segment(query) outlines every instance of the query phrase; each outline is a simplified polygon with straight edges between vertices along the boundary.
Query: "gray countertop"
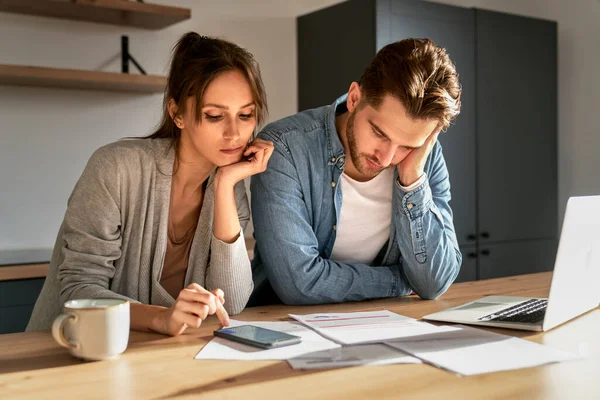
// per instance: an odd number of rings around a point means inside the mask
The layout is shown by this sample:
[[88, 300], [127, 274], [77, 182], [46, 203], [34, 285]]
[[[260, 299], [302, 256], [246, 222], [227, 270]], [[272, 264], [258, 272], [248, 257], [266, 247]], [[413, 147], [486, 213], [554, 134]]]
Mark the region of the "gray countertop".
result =
[[5, 265], [29, 264], [40, 263], [46, 263], [50, 261], [52, 250], [51, 248], [35, 248], [33, 249], [5, 250], [0, 250], [0, 266]]

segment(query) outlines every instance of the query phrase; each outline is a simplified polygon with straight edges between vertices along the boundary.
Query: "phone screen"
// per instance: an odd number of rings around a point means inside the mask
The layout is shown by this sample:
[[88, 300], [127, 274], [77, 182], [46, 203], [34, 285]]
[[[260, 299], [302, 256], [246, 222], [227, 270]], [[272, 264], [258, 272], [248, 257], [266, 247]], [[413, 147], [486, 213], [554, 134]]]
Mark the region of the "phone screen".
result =
[[249, 325], [240, 326], [229, 328], [224, 328], [216, 331], [228, 335], [235, 336], [255, 342], [266, 344], [272, 344], [278, 342], [290, 340], [299, 339], [299, 337], [281, 332], [271, 330]]

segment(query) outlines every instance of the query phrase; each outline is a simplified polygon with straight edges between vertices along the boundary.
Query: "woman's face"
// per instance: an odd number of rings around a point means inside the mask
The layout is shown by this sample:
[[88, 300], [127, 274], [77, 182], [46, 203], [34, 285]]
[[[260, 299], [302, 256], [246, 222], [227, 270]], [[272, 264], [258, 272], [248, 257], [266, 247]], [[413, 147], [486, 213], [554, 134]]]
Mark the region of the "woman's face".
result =
[[205, 92], [201, 107], [201, 115], [200, 122], [196, 124], [194, 106], [195, 99], [191, 97], [187, 99], [185, 112], [181, 117], [181, 143], [180, 154], [183, 162], [207, 161], [216, 166], [223, 166], [238, 162], [242, 159], [243, 153], [256, 127], [256, 107], [250, 86], [245, 77], [238, 69], [220, 74], [210, 83]]

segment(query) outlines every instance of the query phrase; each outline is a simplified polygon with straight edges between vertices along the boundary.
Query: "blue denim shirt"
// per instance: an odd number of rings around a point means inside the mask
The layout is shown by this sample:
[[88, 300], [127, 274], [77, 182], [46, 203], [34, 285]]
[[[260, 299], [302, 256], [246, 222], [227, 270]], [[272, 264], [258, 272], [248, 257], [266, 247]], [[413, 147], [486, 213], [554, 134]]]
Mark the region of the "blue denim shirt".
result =
[[459, 273], [462, 257], [458, 246], [453, 224], [449, 178], [439, 141], [435, 146], [426, 162], [425, 171], [427, 178], [424, 184], [412, 191], [406, 193], [399, 184], [396, 169], [389, 242], [382, 249], [374, 265], [340, 263], [330, 259], [336, 236], [336, 225], [339, 219], [342, 202], [340, 178], [344, 170], [346, 155], [335, 126], [335, 114], [346, 111], [344, 95], [331, 105], [302, 112], [267, 125], [259, 134], [259, 138], [273, 141], [275, 148], [266, 171], [251, 178], [251, 201], [256, 243], [253, 270], [256, 291], [262, 290], [270, 284], [276, 295], [286, 304], [295, 305], [339, 302], [408, 295], [413, 291], [425, 299], [433, 299], [444, 293]]

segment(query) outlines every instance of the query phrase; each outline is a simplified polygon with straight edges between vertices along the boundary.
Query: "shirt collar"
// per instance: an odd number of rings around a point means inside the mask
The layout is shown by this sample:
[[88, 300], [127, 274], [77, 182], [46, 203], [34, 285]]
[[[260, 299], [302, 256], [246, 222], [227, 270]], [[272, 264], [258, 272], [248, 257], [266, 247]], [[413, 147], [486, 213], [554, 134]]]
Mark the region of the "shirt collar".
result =
[[337, 164], [342, 169], [345, 164], [345, 154], [343, 145], [340, 139], [339, 134], [336, 128], [336, 115], [347, 111], [346, 105], [347, 95], [346, 93], [333, 102], [327, 109], [326, 118], [326, 126], [325, 124], [328, 149], [328, 165], [332, 165]]

